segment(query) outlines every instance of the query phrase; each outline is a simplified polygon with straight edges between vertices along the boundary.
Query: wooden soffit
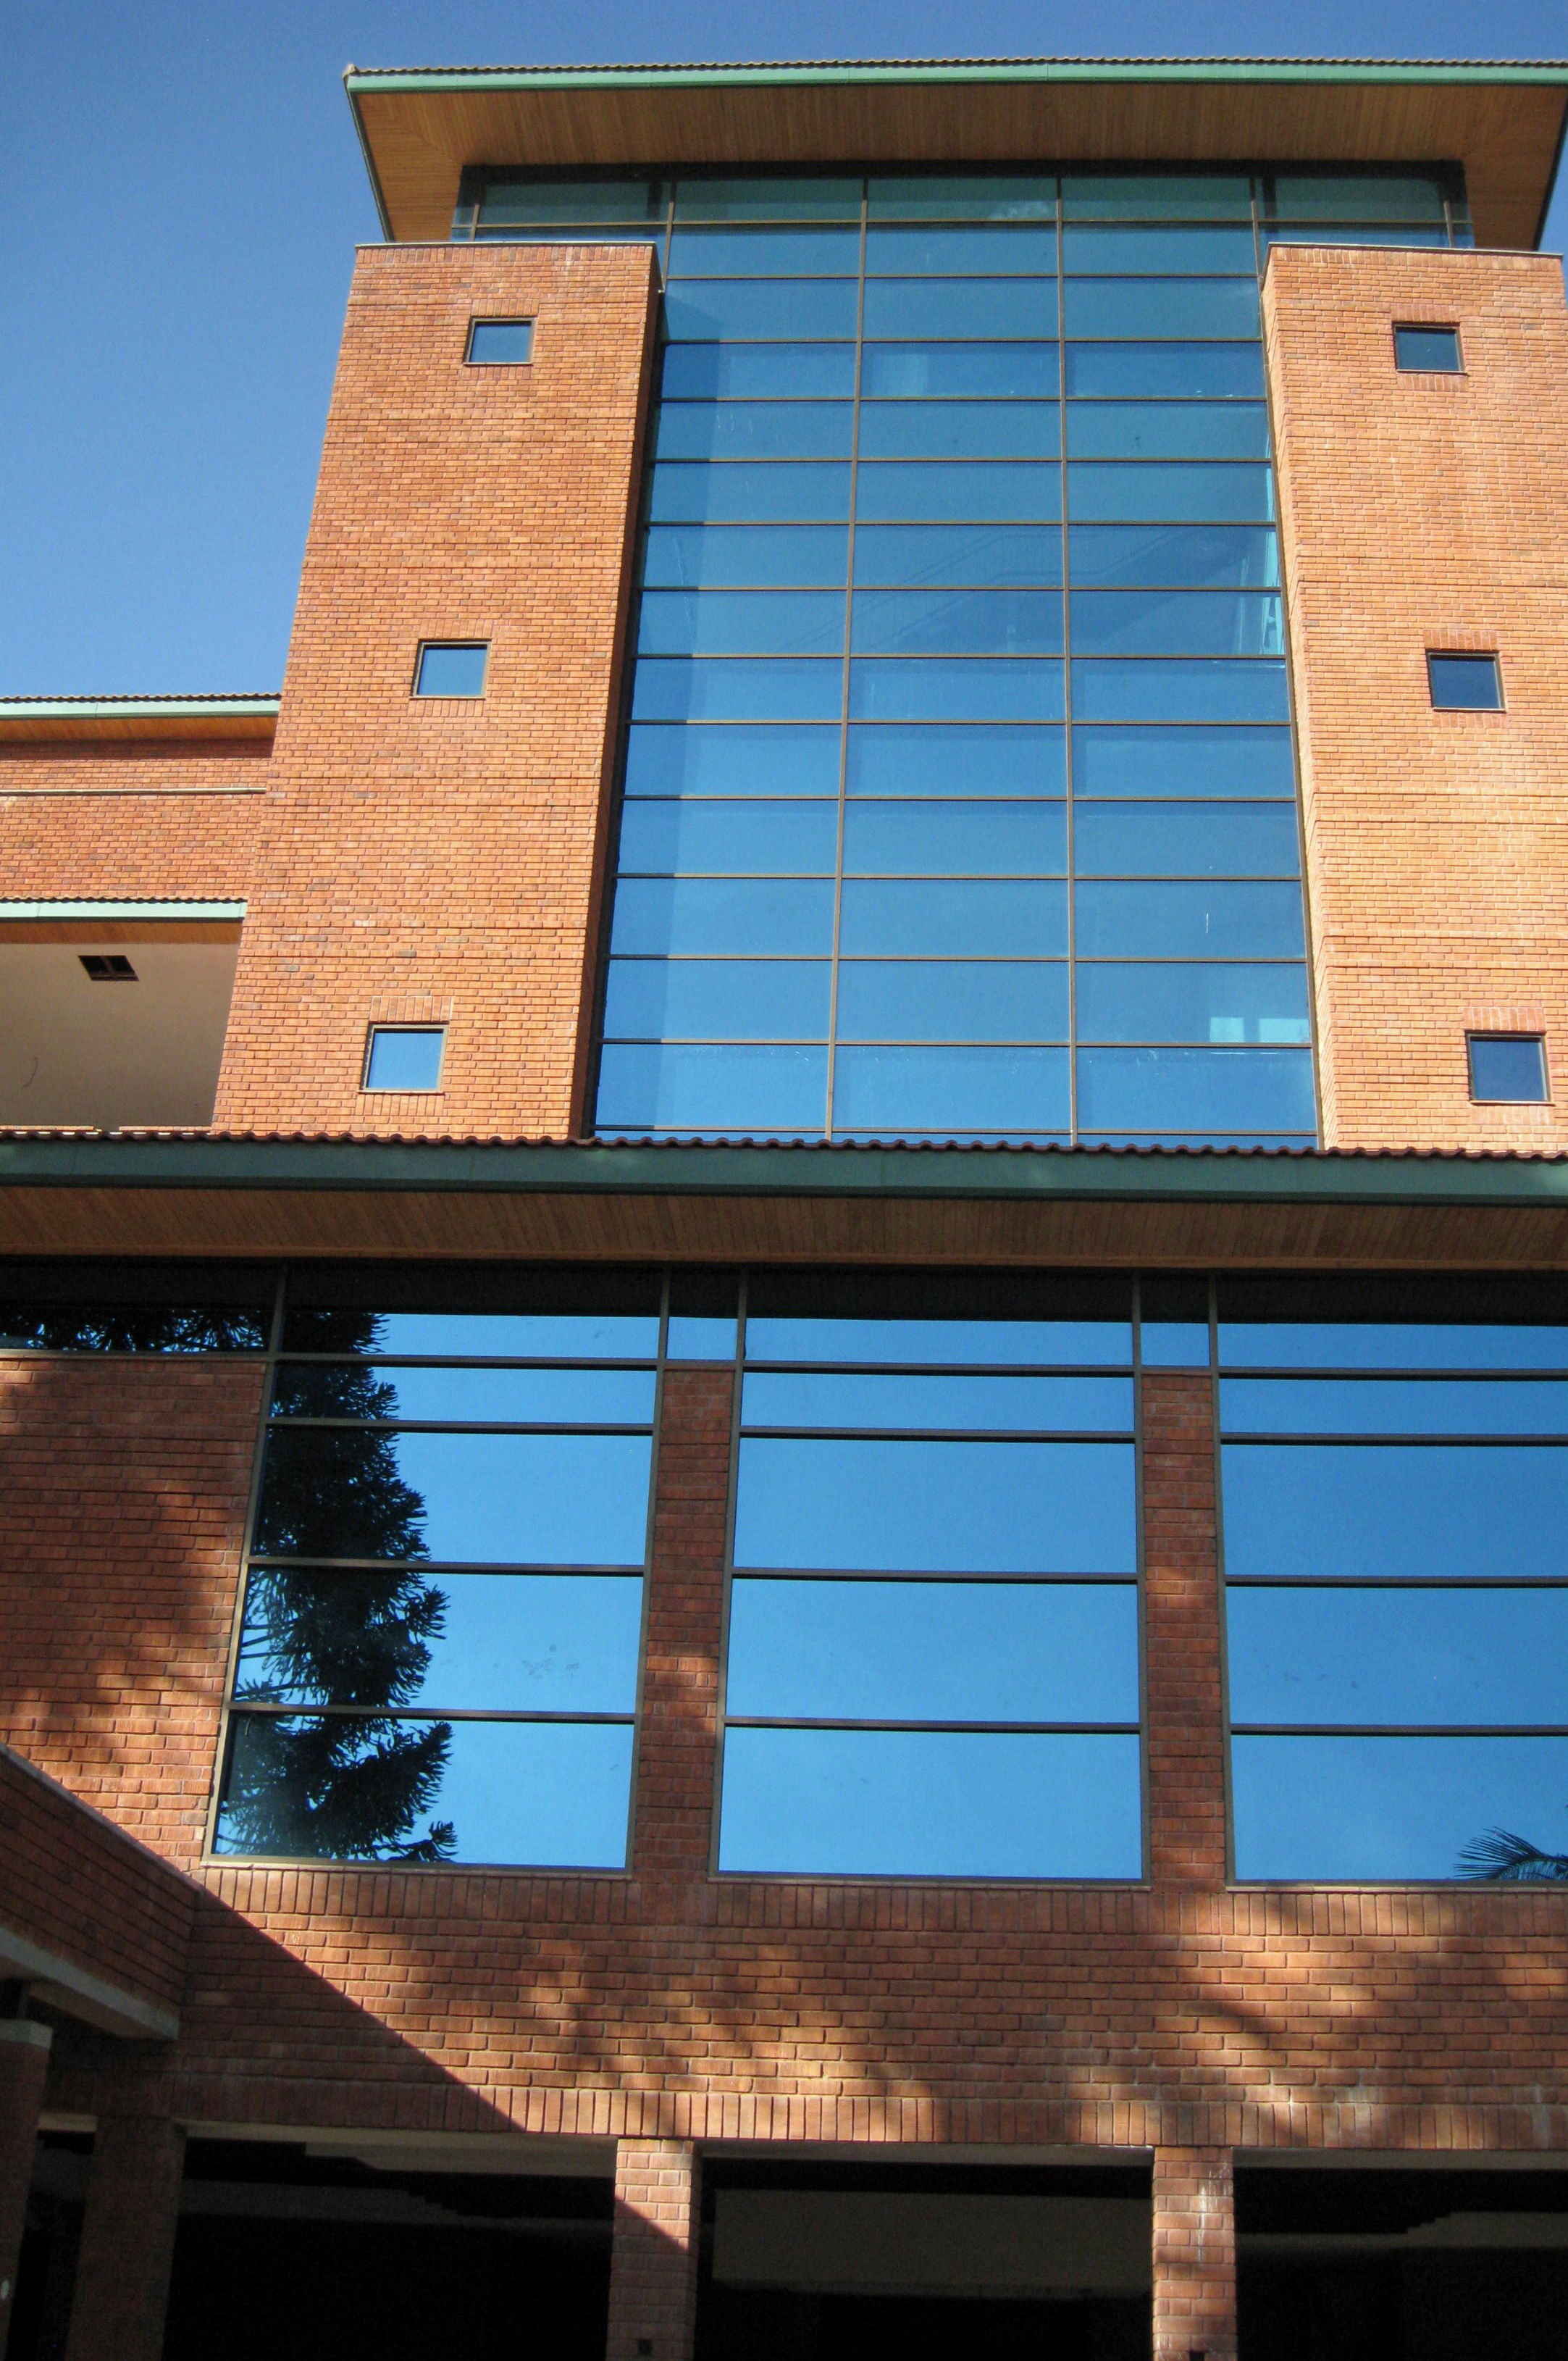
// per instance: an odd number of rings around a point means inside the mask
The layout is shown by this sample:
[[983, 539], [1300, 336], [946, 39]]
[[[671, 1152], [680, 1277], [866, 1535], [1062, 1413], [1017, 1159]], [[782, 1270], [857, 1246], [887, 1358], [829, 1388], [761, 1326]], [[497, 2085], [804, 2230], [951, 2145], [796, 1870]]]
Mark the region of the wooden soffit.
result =
[[941, 164], [1463, 164], [1478, 245], [1528, 250], [1538, 244], [1562, 144], [1568, 95], [1568, 66], [1228, 60], [947, 61], [852, 65], [347, 71], [345, 82], [387, 236], [400, 240], [446, 240], [465, 165], [512, 166], [538, 170], [722, 169]]

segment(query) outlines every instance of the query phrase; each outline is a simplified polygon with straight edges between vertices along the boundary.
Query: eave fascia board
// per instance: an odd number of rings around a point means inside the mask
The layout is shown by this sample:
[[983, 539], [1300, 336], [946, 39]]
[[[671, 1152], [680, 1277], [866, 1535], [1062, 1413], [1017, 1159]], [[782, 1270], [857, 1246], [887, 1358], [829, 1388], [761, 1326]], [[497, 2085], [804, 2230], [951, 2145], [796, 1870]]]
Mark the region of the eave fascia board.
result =
[[1557, 85], [1568, 90], [1568, 60], [1451, 62], [1217, 59], [949, 60], [607, 67], [346, 70], [344, 79], [351, 102], [362, 92], [391, 94], [455, 92], [865, 85], [926, 82], [938, 84], [1014, 82], [1275, 82], [1291, 84], [1444, 84]]

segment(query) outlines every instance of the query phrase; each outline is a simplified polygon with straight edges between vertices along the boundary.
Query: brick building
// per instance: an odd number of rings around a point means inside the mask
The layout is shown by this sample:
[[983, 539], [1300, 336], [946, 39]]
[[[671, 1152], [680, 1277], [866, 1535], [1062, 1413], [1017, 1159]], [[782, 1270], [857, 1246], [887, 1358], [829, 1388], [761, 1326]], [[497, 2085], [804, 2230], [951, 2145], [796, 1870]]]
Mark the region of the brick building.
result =
[[1560, 262], [1537, 251], [1568, 108], [1568, 68], [1228, 64], [348, 73], [386, 242], [358, 255], [281, 694], [0, 704], [0, 2345], [16, 2361], [419, 2351], [806, 2361], [944, 2351], [1329, 2361], [1558, 2350], [1568, 2286], [1568, 1167], [1559, 1075], [1568, 1008], [1568, 319]]

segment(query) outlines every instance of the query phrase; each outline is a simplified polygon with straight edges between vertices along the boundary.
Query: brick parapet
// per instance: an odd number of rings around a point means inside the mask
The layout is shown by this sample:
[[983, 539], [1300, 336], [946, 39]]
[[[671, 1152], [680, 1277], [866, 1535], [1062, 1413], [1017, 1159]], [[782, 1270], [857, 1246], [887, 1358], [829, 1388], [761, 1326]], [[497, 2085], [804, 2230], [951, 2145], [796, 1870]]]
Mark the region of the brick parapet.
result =
[[[566, 1137], [581, 1119], [653, 322], [653, 258], [644, 246], [458, 246], [361, 250], [354, 275], [277, 728], [214, 1119], [218, 1127]], [[439, 1093], [389, 1097], [360, 1091], [367, 1028], [376, 1017], [447, 1025]], [[423, 639], [488, 640], [490, 653], [482, 698], [414, 699], [415, 651]], [[532, 316], [533, 359], [522, 368], [465, 366], [468, 323], [482, 313]]]
[[[1299, 738], [1325, 1146], [1562, 1149], [1568, 1141], [1568, 811], [1560, 790], [1568, 763], [1568, 318], [1561, 263], [1542, 256], [1277, 246], [1265, 278], [1264, 314]], [[1464, 1032], [1492, 1024], [1545, 1027], [1555, 1096], [1548, 1106], [1472, 1104]], [[1424, 662], [1430, 648], [1498, 650], [1508, 709], [1500, 714], [1433, 711]], [[1445, 377], [1395, 368], [1394, 322], [1449, 322], [1460, 327], [1464, 373]]]

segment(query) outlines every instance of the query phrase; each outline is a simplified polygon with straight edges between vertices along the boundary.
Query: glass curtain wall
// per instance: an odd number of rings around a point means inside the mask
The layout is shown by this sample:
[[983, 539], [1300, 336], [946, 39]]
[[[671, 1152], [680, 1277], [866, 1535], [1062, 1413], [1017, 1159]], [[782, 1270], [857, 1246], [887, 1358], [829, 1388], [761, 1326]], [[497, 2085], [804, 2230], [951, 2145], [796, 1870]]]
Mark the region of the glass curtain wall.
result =
[[611, 1867], [625, 1866], [661, 1336], [659, 1277], [487, 1278], [481, 1284], [302, 1270], [290, 1275], [236, 1666], [214, 1850], [257, 1857]]
[[1310, 1143], [1315, 1125], [1295, 793], [1258, 306], [1258, 269], [1271, 237], [1446, 242], [1469, 231], [1438, 179], [1097, 174], [532, 183], [480, 172], [464, 182], [456, 236], [652, 239], [667, 280], [597, 1098], [601, 1133]]
[[1568, 1877], [1568, 1578], [1562, 1550], [1568, 1521], [1568, 1305], [1547, 1281], [1523, 1290], [1362, 1280], [1354, 1289], [1220, 1280], [1218, 1338], [1234, 1859], [1241, 1878], [1324, 1880]]

